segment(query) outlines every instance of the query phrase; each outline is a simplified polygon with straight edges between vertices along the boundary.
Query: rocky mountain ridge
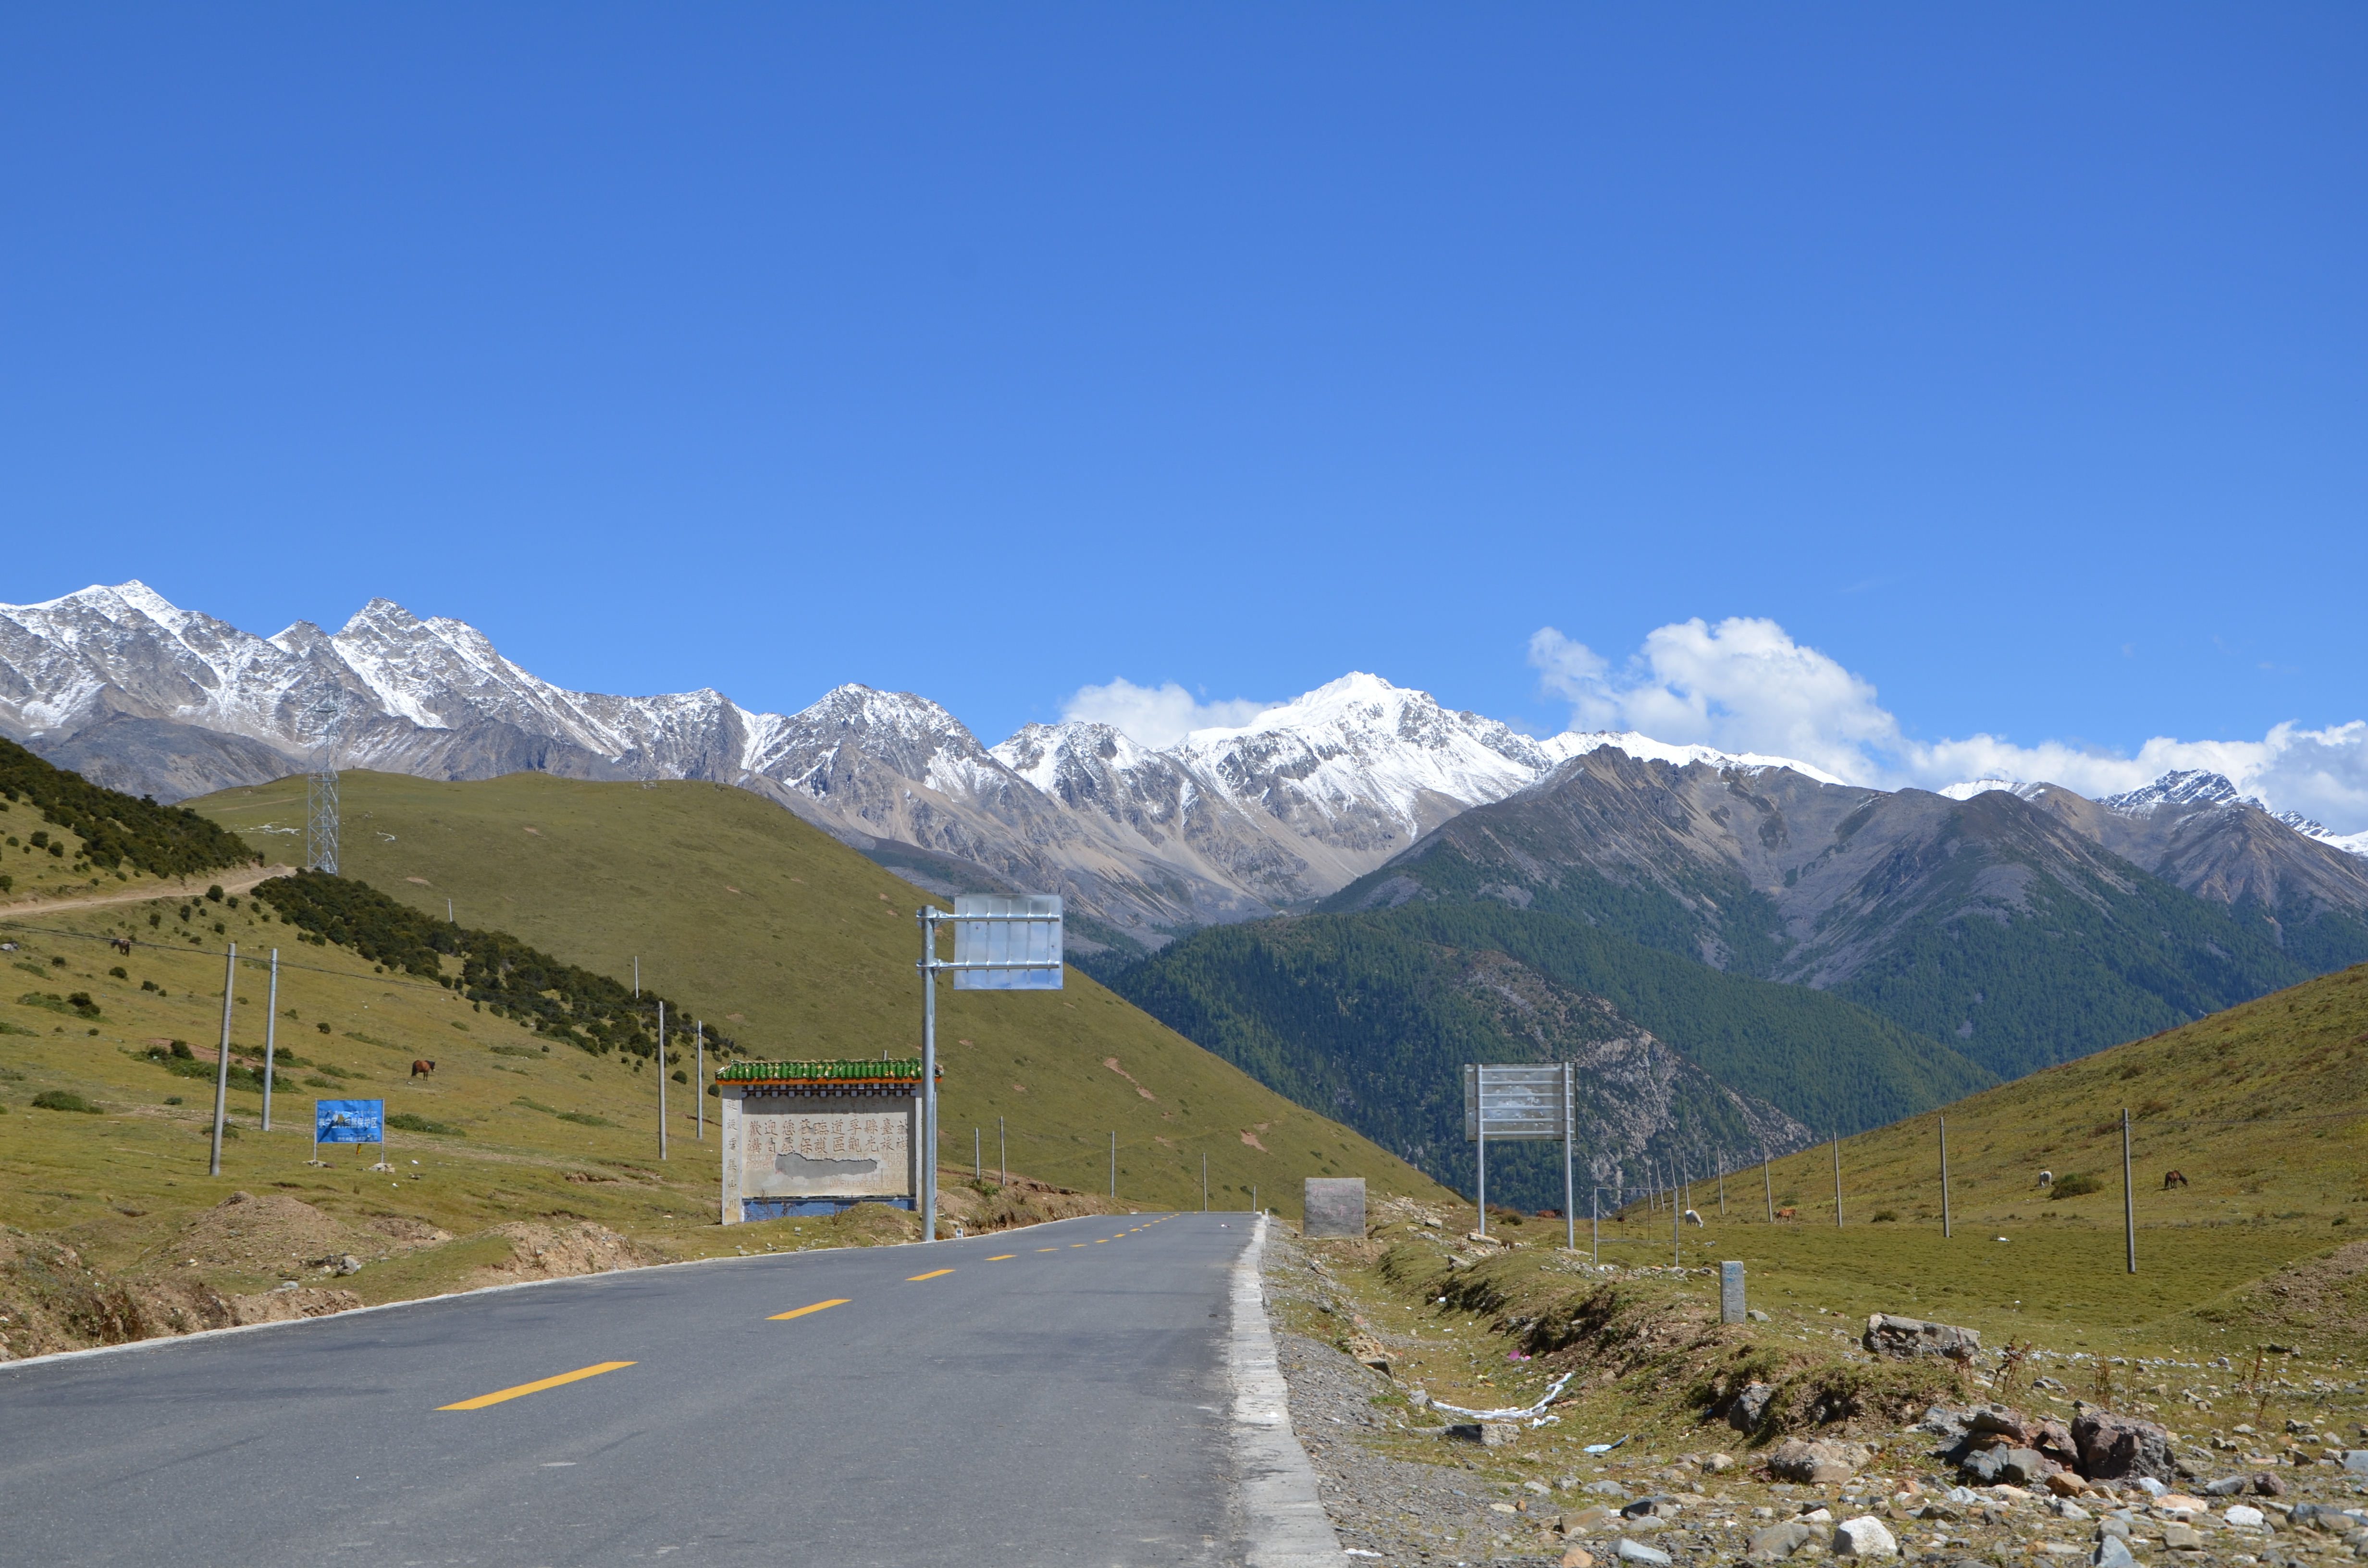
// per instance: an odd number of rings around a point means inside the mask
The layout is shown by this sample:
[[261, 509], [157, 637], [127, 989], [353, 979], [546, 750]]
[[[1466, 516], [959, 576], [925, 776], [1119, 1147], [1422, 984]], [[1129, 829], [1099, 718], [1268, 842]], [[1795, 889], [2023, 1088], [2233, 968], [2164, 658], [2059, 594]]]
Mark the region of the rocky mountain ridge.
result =
[[[476, 628], [374, 599], [333, 634], [302, 620], [267, 639], [176, 606], [137, 581], [0, 609], [0, 731], [98, 783], [168, 801], [303, 770], [333, 746], [338, 765], [460, 780], [528, 770], [589, 778], [690, 778], [729, 782], [770, 798], [925, 886], [1058, 890], [1072, 899], [1084, 938], [1156, 948], [1173, 930], [1309, 907], [1400, 856], [1473, 808], [1549, 790], [1574, 767], [1611, 778], [1614, 759], [1750, 781], [1782, 777], [1822, 790], [1853, 789], [1804, 763], [1603, 732], [1537, 739], [1367, 674], [1351, 674], [1234, 728], [1198, 731], [1165, 749], [1141, 745], [1106, 723], [1032, 724], [992, 747], [928, 699], [846, 684], [795, 714], [753, 712], [712, 689], [638, 698], [568, 691], [514, 665]], [[2152, 867], [2206, 899], [2303, 898], [2345, 908], [2368, 863], [2317, 824], [2280, 822], [2220, 781], [2173, 774], [2146, 791], [2096, 803], [2047, 785], [2012, 785], [2082, 836]]]
[[1966, 797], [1824, 783], [1790, 769], [1744, 770], [1640, 760], [1606, 747], [1571, 759], [1524, 791], [1467, 811], [1322, 906], [1342, 912], [1399, 907], [1414, 900], [1487, 901], [1585, 921], [1731, 971], [1835, 991], [1926, 1037], [1949, 1040], [1988, 1070], [2008, 1076], [2192, 1018], [2368, 956], [2368, 862], [2304, 835], [2229, 790], [2192, 778], [2108, 804], [2047, 784], [1991, 789]]

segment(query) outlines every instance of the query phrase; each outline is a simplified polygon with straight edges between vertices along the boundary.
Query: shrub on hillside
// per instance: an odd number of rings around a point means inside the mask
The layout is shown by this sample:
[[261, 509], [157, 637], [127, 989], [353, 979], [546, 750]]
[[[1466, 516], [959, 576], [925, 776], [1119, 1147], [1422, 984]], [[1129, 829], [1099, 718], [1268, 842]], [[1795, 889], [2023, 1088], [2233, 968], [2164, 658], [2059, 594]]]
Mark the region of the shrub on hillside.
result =
[[2053, 1181], [2049, 1196], [2049, 1201], [2089, 1194], [2103, 1190], [2105, 1184], [2095, 1176], [2084, 1173], [2072, 1173]]
[[[655, 1058], [656, 994], [645, 992], [637, 999], [627, 984], [559, 960], [506, 933], [465, 927], [433, 918], [357, 881], [306, 871], [260, 883], [253, 895], [320, 945], [344, 946], [388, 971], [405, 971], [460, 992], [484, 1012], [516, 1020], [547, 1038], [564, 1040], [594, 1055], [618, 1051], [639, 1058]], [[728, 1057], [734, 1044], [728, 1037], [709, 1033], [710, 1045]], [[458, 960], [459, 976], [445, 972], [446, 959]], [[666, 1011], [677, 1019], [689, 1014], [669, 1002]], [[689, 1031], [669, 1028], [677, 1039]]]
[[[0, 798], [38, 807], [48, 823], [70, 831], [82, 840], [83, 856], [90, 864], [111, 871], [128, 866], [155, 876], [180, 876], [256, 863], [262, 858], [233, 834], [187, 808], [165, 806], [91, 784], [75, 773], [55, 767], [13, 742], [0, 740]], [[62, 858], [66, 846], [41, 830], [28, 836]]]
[[36, 1108], [60, 1111], [90, 1114], [102, 1114], [102, 1108], [76, 1094], [62, 1090], [48, 1090], [36, 1095], [29, 1103]]

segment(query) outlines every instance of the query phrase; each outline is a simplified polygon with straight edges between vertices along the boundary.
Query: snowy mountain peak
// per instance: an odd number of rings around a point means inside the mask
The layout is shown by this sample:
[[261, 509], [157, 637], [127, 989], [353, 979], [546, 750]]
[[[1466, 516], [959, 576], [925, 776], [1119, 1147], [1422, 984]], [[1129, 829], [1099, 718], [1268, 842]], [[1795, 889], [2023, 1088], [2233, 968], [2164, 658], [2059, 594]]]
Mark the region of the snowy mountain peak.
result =
[[2245, 798], [2227, 777], [2206, 769], [2174, 770], [2136, 790], [2105, 797], [2099, 803], [2123, 815], [2150, 812], [2159, 806], [2190, 807], [2221, 806], [2260, 802]]
[[1950, 784], [1934, 792], [1952, 800], [1963, 801], [1991, 791], [2003, 791], [2025, 800], [2033, 800], [2051, 787], [2044, 783], [1996, 778], [1987, 778]]
[[1793, 758], [1754, 753], [1730, 753], [1702, 744], [1670, 744], [1634, 732], [1572, 732], [1541, 742], [1542, 748], [1555, 764], [1599, 749], [1616, 748], [1639, 760], [1660, 761], [1681, 767], [1700, 762], [1719, 768], [1788, 768], [1824, 784], [1843, 785], [1846, 781], [1813, 765]]

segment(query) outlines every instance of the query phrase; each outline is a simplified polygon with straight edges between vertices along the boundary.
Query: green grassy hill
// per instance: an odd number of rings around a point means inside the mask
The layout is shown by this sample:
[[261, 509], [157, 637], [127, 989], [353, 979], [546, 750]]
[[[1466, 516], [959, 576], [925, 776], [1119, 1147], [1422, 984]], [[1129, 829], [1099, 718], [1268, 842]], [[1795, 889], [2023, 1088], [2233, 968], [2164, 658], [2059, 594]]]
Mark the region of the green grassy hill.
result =
[[[669, 1082], [669, 1157], [657, 1158], [657, 1081], [644, 1040], [624, 1026], [578, 1029], [596, 1052], [537, 1028], [509, 994], [501, 1012], [438, 982], [461, 977], [462, 960], [412, 951], [384, 964], [309, 933], [245, 889], [262, 871], [250, 866], [218, 889], [163, 895], [153, 877], [78, 888], [82, 899], [0, 909], [0, 1357], [631, 1263], [765, 1248], [911, 1239], [913, 1220], [871, 1207], [845, 1218], [717, 1226], [716, 1101]], [[910, 886], [755, 796], [700, 785], [580, 784], [533, 775], [466, 786], [347, 774], [346, 868], [441, 919], [448, 894], [465, 926], [495, 927], [594, 976], [558, 976], [578, 1009], [615, 1000], [593, 977], [629, 982], [636, 954], [648, 986], [730, 1033], [744, 1056], [909, 1055], [918, 1036], [916, 897]], [[944, 1212], [976, 1224], [1110, 1210], [1198, 1207], [1204, 1153], [1215, 1207], [1297, 1209], [1302, 1176], [1362, 1174], [1379, 1195], [1449, 1196], [1346, 1129], [1294, 1107], [1073, 971], [1064, 993], [942, 994]], [[271, 859], [286, 859], [304, 807], [302, 783], [200, 803]], [[383, 1098], [391, 1118], [384, 1172], [375, 1146], [314, 1152], [309, 1135], [314, 1097]], [[238, 944], [229, 1138], [221, 1177], [207, 1169], [227, 942]], [[274, 1129], [259, 1126], [269, 951], [280, 951]], [[469, 960], [540, 959], [462, 932]], [[997, 1189], [996, 1117], [1006, 1120], [1011, 1186]], [[1120, 1137], [1117, 1202], [1107, 1198], [1110, 1131]], [[981, 1129], [986, 1182], [972, 1187], [973, 1128]], [[310, 919], [327, 905], [282, 901]], [[348, 1255], [359, 1273], [323, 1273]]]
[[[343, 871], [428, 914], [507, 932], [572, 964], [626, 980], [638, 956], [643, 980], [734, 1037], [741, 1054], [761, 1058], [916, 1055], [920, 1030], [918, 891], [778, 807], [740, 790], [701, 783], [586, 783], [529, 773], [464, 785], [373, 773], [347, 773], [342, 780]], [[1012, 1169], [1064, 1187], [1106, 1191], [1109, 1132], [1118, 1132], [1121, 1199], [1198, 1206], [1201, 1157], [1207, 1154], [1212, 1200], [1247, 1208], [1254, 1186], [1262, 1202], [1295, 1212], [1299, 1179], [1307, 1175], [1365, 1175], [1378, 1192], [1427, 1189], [1428, 1178], [1342, 1128], [1290, 1104], [1072, 970], [1061, 994], [958, 994], [940, 983], [943, 1169], [970, 1168], [974, 1128], [991, 1176], [1001, 1117]], [[193, 805], [269, 855], [303, 819], [302, 782], [208, 796]]]
[[[2266, 1340], [2358, 1354], [2368, 1347], [2368, 965], [2361, 965], [1964, 1098], [1941, 1109], [1841, 1141], [1840, 1226], [1836, 1226], [1833, 1149], [1814, 1149], [1729, 1177], [1723, 1210], [1713, 1186], [1697, 1182], [1688, 1197], [1708, 1225], [1683, 1232], [1686, 1262], [1742, 1259], [1781, 1301], [1822, 1303], [1849, 1316], [1881, 1310], [1972, 1324], [1993, 1345], [2013, 1335], [2059, 1348], [2238, 1353]], [[1605, 1228], [1607, 1256], [1639, 1262], [1670, 1257], [1669, 1211], [1637, 1206]], [[2138, 1272], [2126, 1269], [2120, 1113], [2131, 1111]], [[1952, 1237], [1941, 1235], [1939, 1122], [1946, 1116]], [[1769, 1223], [1769, 1199], [1799, 1218]]]

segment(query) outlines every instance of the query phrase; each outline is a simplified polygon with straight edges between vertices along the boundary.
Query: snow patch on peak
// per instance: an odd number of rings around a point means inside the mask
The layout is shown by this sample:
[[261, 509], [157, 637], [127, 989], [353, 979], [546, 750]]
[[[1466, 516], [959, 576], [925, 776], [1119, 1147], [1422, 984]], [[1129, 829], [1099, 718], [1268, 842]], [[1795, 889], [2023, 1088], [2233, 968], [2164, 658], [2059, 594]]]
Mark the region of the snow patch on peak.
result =
[[1825, 785], [1843, 785], [1848, 781], [1799, 759], [1759, 754], [1735, 754], [1699, 744], [1671, 744], [1634, 732], [1571, 732], [1540, 742], [1541, 747], [1555, 764], [1607, 747], [1615, 748], [1638, 760], [1659, 761], [1681, 767], [1700, 763], [1721, 768], [1734, 767], [1748, 770], [1789, 768]]
[[2044, 783], [1997, 778], [1986, 778], [1945, 785], [1935, 792], [1958, 801], [1969, 801], [1981, 794], [1992, 791], [2003, 791], [2027, 801], [2034, 799], [2050, 787]]

